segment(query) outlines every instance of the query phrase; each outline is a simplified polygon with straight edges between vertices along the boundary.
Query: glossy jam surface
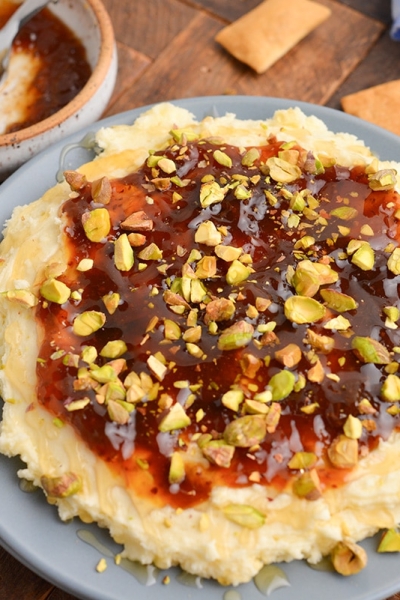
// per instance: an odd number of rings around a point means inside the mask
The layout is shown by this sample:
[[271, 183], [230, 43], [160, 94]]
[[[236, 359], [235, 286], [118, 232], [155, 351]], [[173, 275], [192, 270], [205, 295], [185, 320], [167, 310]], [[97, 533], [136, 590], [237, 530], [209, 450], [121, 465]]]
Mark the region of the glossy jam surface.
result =
[[[55, 113], [69, 103], [82, 89], [87, 82], [91, 74], [91, 68], [87, 60], [85, 48], [72, 31], [66, 26], [48, 9], [43, 9], [23, 26], [13, 42], [13, 52], [30, 55], [40, 60], [40, 68], [31, 85], [31, 89], [26, 90], [25, 94], [29, 101], [24, 103], [24, 115], [19, 122], [10, 123], [4, 133], [11, 133], [30, 126], [41, 121]], [[0, 25], [5, 23], [15, 10], [16, 4], [6, 2], [0, 11]]]
[[[331, 464], [326, 453], [333, 440], [343, 433], [349, 414], [364, 424], [357, 438], [359, 457], [367, 454], [399, 424], [395, 403], [383, 400], [381, 388], [389, 372], [396, 372], [400, 338], [396, 323], [388, 323], [383, 308], [397, 306], [399, 277], [388, 269], [388, 259], [398, 240], [396, 212], [400, 199], [393, 190], [372, 191], [365, 169], [327, 166], [316, 175], [303, 169], [299, 177], [289, 183], [275, 182], [264, 165], [281, 151], [281, 144], [271, 139], [249, 166], [242, 166], [243, 149], [207, 142], [173, 146], [162, 154], [177, 166], [171, 174], [147, 163], [136, 173], [111, 182], [112, 194], [109, 204], [94, 202], [90, 183], [86, 183], [62, 206], [69, 268], [57, 278], [78, 294], [63, 304], [41, 301], [36, 317], [45, 331], [37, 372], [39, 400], [62, 421], [72, 423], [79, 436], [144, 495], [178, 506], [193, 505], [206, 499], [213, 485], [241, 486], [256, 482], [282, 489], [295, 474], [287, 464], [296, 452], [314, 452], [317, 458], [319, 476], [322, 486], [338, 486], [349, 471]], [[127, 423], [112, 422], [106, 403], [97, 399], [98, 389], [77, 389], [78, 368], [89, 367], [81, 360], [72, 366], [67, 356], [80, 354], [85, 346], [94, 346], [99, 353], [108, 341], [124, 340], [126, 368], [118, 377], [122, 380], [133, 371], [150, 377], [155, 386], [151, 395], [136, 402]], [[186, 461], [185, 476], [179, 484], [172, 485], [168, 479], [172, 452], [184, 453], [199, 440], [223, 440], [226, 427], [240, 417], [258, 412], [259, 405], [279, 407], [280, 416], [258, 443], [236, 448], [227, 467], [207, 459]], [[302, 260], [328, 265], [339, 275], [335, 283], [317, 285], [313, 300], [325, 307], [321, 292], [325, 288], [333, 289], [356, 302], [356, 307], [345, 311], [328, 307], [323, 317], [304, 324], [293, 322], [285, 313], [285, 301], [296, 294], [291, 275]], [[120, 224], [134, 212], [152, 226], [141, 231], [144, 245], [134, 248], [134, 266], [126, 271], [116, 268], [114, 260], [115, 241], [126, 231]], [[242, 249], [239, 263], [247, 269], [247, 277], [238, 283], [229, 271], [231, 263], [216, 256], [216, 246], [194, 240], [203, 222], [212, 222], [221, 236], [219, 245]], [[81, 216], [99, 207], [107, 209], [112, 225], [109, 234], [98, 243], [87, 240]], [[360, 359], [351, 344], [356, 336], [376, 340], [391, 354], [383, 364]], [[86, 310], [105, 314], [105, 323], [97, 332], [83, 337], [72, 332], [73, 320]], [[293, 373], [294, 386], [286, 397], [265, 400], [257, 395], [270, 389], [271, 378], [284, 370]], [[347, 250], [350, 240], [364, 240], [374, 249], [373, 267], [365, 270], [354, 264]], [[181, 404], [191, 423], [167, 432], [160, 431], [160, 423], [176, 402]], [[199, 198], [206, 182], [212, 181], [225, 190], [223, 199], [204, 208]], [[212, 300], [230, 299], [235, 313], [224, 320], [207, 311]], [[243, 344], [239, 334], [233, 332], [233, 348], [221, 342], [223, 332], [240, 321], [252, 331]], [[290, 344], [297, 345], [302, 355], [295, 365], [283, 365], [279, 352]], [[223, 403], [223, 395], [234, 388], [243, 394], [237, 411]], [[309, 331], [334, 341], [329, 352], [310, 342]], [[200, 298], [183, 293], [182, 281], [202, 282]], [[120, 303], [112, 315], [106, 310], [103, 298], [113, 293], [120, 294]], [[147, 360], [154, 356], [167, 366], [159, 380]], [[153, 242], [163, 256], [144, 258], [141, 252]], [[309, 208], [295, 211], [293, 199], [301, 191]], [[66, 410], [71, 401], [90, 398], [90, 402], [78, 410]], [[327, 323], [338, 316], [348, 320], [348, 326], [326, 327]], [[76, 267], [85, 257], [93, 260], [92, 268], [83, 272]], [[215, 257], [215, 270], [204, 268], [204, 257]], [[169, 320], [178, 326], [173, 337], [165, 335]], [[222, 165], [215, 149], [231, 159], [233, 165]], [[110, 359], [99, 356], [95, 361], [98, 366], [108, 363]], [[368, 412], [359, 408], [362, 401], [368, 400]], [[355, 211], [334, 213], [344, 207], [353, 207]]]

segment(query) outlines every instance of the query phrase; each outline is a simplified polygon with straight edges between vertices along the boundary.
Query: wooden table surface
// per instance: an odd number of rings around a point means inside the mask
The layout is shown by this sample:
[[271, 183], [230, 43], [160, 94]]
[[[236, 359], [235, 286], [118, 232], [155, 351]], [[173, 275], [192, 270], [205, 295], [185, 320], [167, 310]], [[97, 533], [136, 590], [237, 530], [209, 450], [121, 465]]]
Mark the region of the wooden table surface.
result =
[[[116, 87], [105, 117], [146, 104], [164, 100], [200, 96], [236, 94], [279, 97], [304, 101], [340, 109], [340, 99], [345, 95], [378, 84], [400, 78], [400, 44], [391, 40], [389, 33], [391, 19], [390, 0], [317, 0], [331, 9], [331, 17], [263, 75], [258, 75], [226, 53], [214, 40], [216, 33], [228, 23], [235, 20], [259, 4], [261, 0], [103, 0], [113, 22], [119, 53], [119, 73]], [[75, 600], [73, 596], [55, 587], [27, 569], [0, 547], [0, 600]], [[389, 600], [400, 600], [399, 592]]]

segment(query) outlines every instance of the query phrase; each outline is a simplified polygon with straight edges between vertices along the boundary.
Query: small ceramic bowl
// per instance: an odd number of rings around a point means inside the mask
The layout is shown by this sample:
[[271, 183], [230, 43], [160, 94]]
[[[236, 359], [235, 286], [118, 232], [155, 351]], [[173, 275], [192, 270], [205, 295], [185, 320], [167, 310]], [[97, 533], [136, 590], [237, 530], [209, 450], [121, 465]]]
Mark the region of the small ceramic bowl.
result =
[[80, 92], [65, 106], [44, 120], [16, 132], [0, 135], [0, 181], [4, 180], [7, 176], [40, 151], [52, 144], [99, 119], [108, 104], [114, 88], [117, 74], [117, 52], [113, 29], [108, 13], [100, 0], [58, 0], [57, 4], [49, 4], [49, 9], [60, 20], [72, 30], [85, 47], [87, 59], [92, 70], [91, 76]]

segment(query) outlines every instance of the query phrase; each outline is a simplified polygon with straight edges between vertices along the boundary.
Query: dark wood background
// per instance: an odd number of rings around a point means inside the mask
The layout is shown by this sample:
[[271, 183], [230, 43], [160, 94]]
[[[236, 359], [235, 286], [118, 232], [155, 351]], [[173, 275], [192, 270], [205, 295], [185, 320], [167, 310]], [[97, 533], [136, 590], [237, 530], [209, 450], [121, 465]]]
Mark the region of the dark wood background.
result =
[[[119, 53], [119, 74], [114, 94], [104, 117], [143, 105], [164, 100], [190, 97], [232, 94], [280, 97], [314, 103], [340, 109], [340, 100], [345, 95], [378, 84], [400, 78], [400, 44], [390, 40], [391, 6], [389, 0], [318, 0], [332, 9], [331, 17], [262, 75], [258, 75], [226, 53], [214, 40], [216, 33], [228, 23], [233, 21], [259, 4], [261, 0], [103, 0], [113, 22]], [[0, 548], [0, 600], [75, 600], [72, 596], [54, 587], [24, 567], [4, 550]], [[400, 593], [393, 596], [390, 600], [400, 600]]]

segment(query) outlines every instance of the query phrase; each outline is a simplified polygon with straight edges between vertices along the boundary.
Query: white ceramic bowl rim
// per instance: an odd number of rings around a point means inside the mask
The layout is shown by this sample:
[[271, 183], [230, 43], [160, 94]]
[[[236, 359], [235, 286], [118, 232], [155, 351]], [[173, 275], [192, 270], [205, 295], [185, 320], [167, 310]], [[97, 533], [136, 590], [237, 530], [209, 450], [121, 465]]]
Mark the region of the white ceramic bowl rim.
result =
[[98, 21], [100, 33], [100, 51], [98, 59], [90, 77], [80, 92], [66, 105], [55, 113], [43, 120], [33, 125], [12, 133], [0, 135], [0, 147], [4, 146], [17, 145], [25, 141], [33, 138], [58, 126], [78, 112], [81, 107], [94, 95], [106, 76], [111, 64], [115, 47], [115, 41], [113, 27], [109, 16], [101, 0], [86, 0], [87, 4], [90, 6]]

